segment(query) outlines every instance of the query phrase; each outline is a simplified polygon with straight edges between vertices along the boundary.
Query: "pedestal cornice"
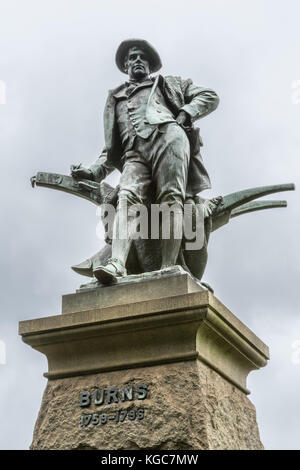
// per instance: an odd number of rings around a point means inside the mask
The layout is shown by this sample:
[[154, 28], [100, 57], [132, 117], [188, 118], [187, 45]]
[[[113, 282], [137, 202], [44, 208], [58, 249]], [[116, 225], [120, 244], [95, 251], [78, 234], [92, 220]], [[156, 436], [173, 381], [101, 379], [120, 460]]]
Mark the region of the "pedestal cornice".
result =
[[[246, 384], [247, 375], [252, 370], [265, 366], [269, 357], [268, 347], [212, 294], [207, 291], [199, 291], [168, 297], [132, 302], [96, 308], [20, 322], [19, 332], [24, 342], [46, 355], [48, 360], [48, 371], [45, 376], [52, 379], [84, 375], [95, 373], [178, 362], [198, 360], [206, 364], [245, 393], [249, 393]], [[119, 288], [125, 289], [126, 285]]]

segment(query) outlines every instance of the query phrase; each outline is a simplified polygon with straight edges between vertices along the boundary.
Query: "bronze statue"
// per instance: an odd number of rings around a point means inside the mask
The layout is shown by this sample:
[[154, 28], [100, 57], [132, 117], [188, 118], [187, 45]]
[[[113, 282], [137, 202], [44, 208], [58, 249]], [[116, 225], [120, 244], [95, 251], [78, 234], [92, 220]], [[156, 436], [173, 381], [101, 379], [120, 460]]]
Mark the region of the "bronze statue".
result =
[[[175, 205], [182, 209], [186, 199], [192, 199], [201, 191], [210, 187], [210, 180], [201, 160], [200, 149], [201, 141], [198, 129], [193, 129], [193, 122], [207, 115], [217, 107], [219, 100], [214, 91], [193, 85], [192, 80], [183, 80], [179, 77], [163, 77], [159, 75], [154, 79], [150, 77], [150, 73], [157, 72], [161, 66], [160, 57], [154, 48], [144, 40], [130, 39], [121, 43], [116, 54], [116, 63], [121, 71], [128, 74], [129, 81], [109, 93], [104, 114], [105, 149], [95, 164], [88, 169], [76, 167], [71, 171], [74, 178], [85, 178], [100, 182], [115, 168], [121, 171], [118, 199], [118, 207], [115, 224], [122, 215], [122, 202], [127, 207], [132, 204], [146, 204], [151, 193], [153, 203]], [[135, 225], [135, 220], [128, 220], [128, 236], [122, 239], [116, 235], [112, 242], [112, 257], [105, 266], [99, 266], [94, 269], [94, 274], [101, 283], [111, 282], [115, 277], [126, 275], [126, 265]], [[162, 268], [176, 265], [181, 243], [181, 239], [176, 239], [172, 232], [169, 239], [161, 239]], [[172, 226], [177, 223], [179, 217], [174, 217]]]
[[[104, 113], [105, 147], [97, 161], [89, 168], [73, 165], [71, 169], [71, 177], [60, 175], [39, 173], [32, 181], [38, 185], [64, 190], [88, 199], [98, 204], [109, 203], [117, 208], [113, 232], [106, 238], [109, 243], [97, 254], [73, 268], [78, 273], [95, 277], [100, 284], [109, 284], [129, 274], [136, 274], [168, 268], [178, 264], [196, 278], [201, 280], [207, 261], [207, 246], [210, 233], [236, 215], [270, 207], [279, 207], [285, 205], [285, 201], [265, 201], [261, 203], [251, 203], [255, 198], [278, 191], [294, 189], [294, 185], [281, 185], [253, 189], [207, 200], [198, 196], [200, 192], [211, 187], [208, 174], [204, 166], [200, 152], [202, 142], [198, 128], [194, 128], [194, 122], [216, 109], [220, 100], [212, 89], [195, 86], [190, 79], [184, 80], [176, 76], [150, 76], [161, 68], [161, 60], [156, 50], [146, 41], [139, 39], [129, 39], [121, 43], [116, 54], [116, 63], [121, 72], [128, 74], [128, 81], [109, 92]], [[149, 207], [153, 204], [166, 205], [177, 210], [172, 215], [170, 237], [157, 239], [135, 239], [136, 215], [127, 209], [137, 204]], [[193, 219], [200, 207], [204, 216], [201, 221], [204, 240], [201, 247], [194, 250], [185, 250], [185, 240], [176, 238], [174, 234], [182, 223], [182, 217], [178, 217], [187, 203], [191, 205]], [[116, 168], [122, 173], [119, 184], [115, 190], [102, 182]], [[126, 236], [120, 237], [120, 220], [125, 217], [127, 222]]]

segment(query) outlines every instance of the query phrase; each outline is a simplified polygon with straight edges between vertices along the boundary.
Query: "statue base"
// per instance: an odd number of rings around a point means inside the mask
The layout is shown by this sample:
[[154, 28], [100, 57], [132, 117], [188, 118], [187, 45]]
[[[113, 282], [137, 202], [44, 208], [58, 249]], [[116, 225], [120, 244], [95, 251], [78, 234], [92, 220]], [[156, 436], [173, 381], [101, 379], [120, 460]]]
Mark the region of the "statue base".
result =
[[20, 322], [19, 331], [24, 342], [47, 356], [49, 369], [45, 375], [48, 379], [33, 437], [32, 449], [116, 449], [135, 450], [142, 449], [165, 450], [236, 449], [262, 449], [256, 418], [255, 408], [247, 396], [246, 378], [250, 371], [265, 366], [268, 358], [268, 348], [211, 293], [205, 290], [186, 273], [179, 270], [169, 275], [149, 277], [138, 283], [90, 289], [63, 297], [63, 314], [39, 319]]

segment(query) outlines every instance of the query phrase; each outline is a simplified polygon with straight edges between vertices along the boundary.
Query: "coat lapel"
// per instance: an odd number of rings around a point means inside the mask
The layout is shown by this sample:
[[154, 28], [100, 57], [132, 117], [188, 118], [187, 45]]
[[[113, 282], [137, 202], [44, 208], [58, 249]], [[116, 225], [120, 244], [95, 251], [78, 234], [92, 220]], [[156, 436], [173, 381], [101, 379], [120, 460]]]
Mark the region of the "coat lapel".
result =
[[108, 152], [111, 150], [114, 144], [113, 139], [114, 141], [114, 131], [116, 123], [115, 122], [116, 118], [115, 113], [115, 107], [116, 101], [114, 96], [118, 93], [122, 93], [125, 86], [124, 84], [113, 90], [110, 90], [106, 103], [104, 111], [104, 128], [105, 146]]
[[160, 75], [158, 75], [155, 79], [151, 92], [148, 99], [146, 111], [146, 119], [147, 119], [149, 123], [153, 123], [152, 120], [151, 112], [153, 105], [153, 101], [155, 97], [155, 93], [158, 87], [160, 87], [160, 88], [163, 93], [163, 83], [164, 85], [163, 77]]
[[156, 77], [152, 88], [151, 91], [148, 101], [148, 105], [149, 105], [152, 99], [159, 82], [161, 76], [160, 75]]

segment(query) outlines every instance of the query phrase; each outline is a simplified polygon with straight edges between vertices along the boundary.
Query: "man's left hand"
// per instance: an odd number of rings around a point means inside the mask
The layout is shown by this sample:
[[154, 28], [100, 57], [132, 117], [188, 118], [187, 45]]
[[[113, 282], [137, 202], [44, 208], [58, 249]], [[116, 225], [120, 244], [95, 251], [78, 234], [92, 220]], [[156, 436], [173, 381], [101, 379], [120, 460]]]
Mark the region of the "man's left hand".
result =
[[180, 111], [176, 119], [177, 122], [180, 126], [187, 127], [188, 123], [189, 123], [189, 118], [188, 114], [184, 111]]

